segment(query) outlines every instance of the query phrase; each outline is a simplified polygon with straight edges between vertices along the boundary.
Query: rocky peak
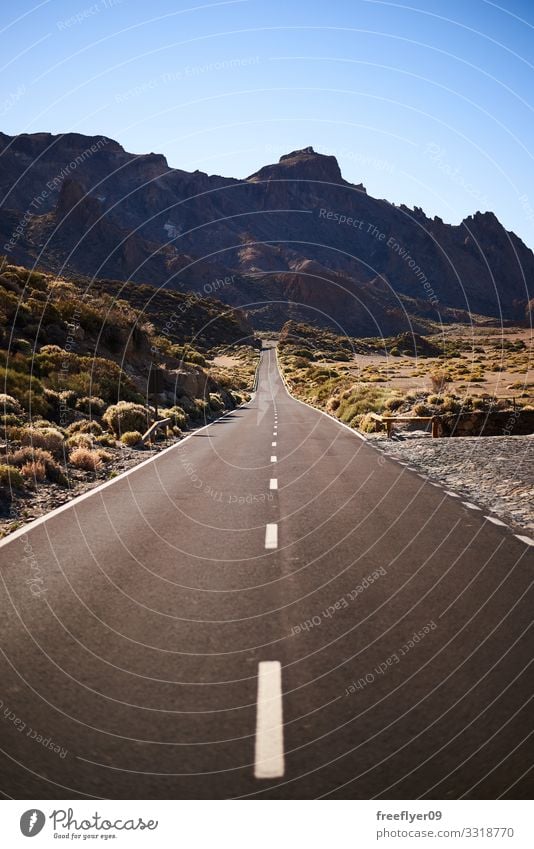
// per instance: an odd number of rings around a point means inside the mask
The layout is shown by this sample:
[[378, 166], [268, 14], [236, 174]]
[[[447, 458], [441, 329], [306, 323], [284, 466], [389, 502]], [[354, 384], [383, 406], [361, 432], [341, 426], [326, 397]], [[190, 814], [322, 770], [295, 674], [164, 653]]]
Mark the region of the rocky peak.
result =
[[307, 180], [321, 182], [344, 183], [336, 157], [315, 152], [312, 146], [293, 151], [280, 157], [278, 164], [267, 165], [247, 179], [251, 182], [257, 182], [269, 180]]

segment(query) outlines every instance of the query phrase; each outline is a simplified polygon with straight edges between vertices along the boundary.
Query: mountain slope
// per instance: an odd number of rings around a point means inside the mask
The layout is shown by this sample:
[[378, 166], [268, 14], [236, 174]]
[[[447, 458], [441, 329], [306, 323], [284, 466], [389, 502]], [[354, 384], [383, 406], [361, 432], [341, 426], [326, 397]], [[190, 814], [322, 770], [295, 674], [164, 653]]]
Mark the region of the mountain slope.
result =
[[186, 290], [206, 291], [215, 281], [234, 276], [216, 295], [229, 303], [245, 307], [258, 326], [279, 326], [289, 317], [340, 327], [350, 333], [400, 332], [424, 321], [469, 320], [469, 313], [523, 321], [526, 307], [533, 294], [534, 255], [515, 234], [506, 231], [492, 212], [478, 212], [455, 227], [427, 217], [420, 208], [411, 209], [370, 197], [363, 186], [345, 182], [335, 157], [318, 154], [310, 147], [288, 154], [242, 181], [170, 168], [162, 155], [130, 155], [115, 140], [71, 134], [56, 136], [44, 133], [11, 137], [0, 134], [0, 235], [6, 253], [21, 262], [36, 262], [46, 268], [66, 267], [84, 274], [155, 283]]

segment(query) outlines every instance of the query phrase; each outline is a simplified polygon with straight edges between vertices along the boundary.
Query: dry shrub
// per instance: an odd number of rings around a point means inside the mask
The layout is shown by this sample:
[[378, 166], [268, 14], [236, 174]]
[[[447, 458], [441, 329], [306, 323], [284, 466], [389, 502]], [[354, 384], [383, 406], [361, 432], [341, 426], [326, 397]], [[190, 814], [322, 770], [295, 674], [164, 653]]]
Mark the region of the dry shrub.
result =
[[101, 466], [102, 462], [98, 452], [79, 447], [75, 449], [70, 453], [69, 460], [70, 464], [79, 469], [86, 471], [96, 471]]
[[95, 435], [101, 435], [103, 432], [101, 425], [97, 422], [93, 420], [82, 419], [74, 422], [66, 428], [66, 433], [70, 436], [76, 433], [89, 433]]
[[427, 405], [423, 403], [417, 403], [413, 408], [413, 412], [415, 416], [427, 416], [431, 415], [431, 411]]
[[144, 431], [147, 427], [147, 409], [141, 405], [131, 402], [122, 401], [117, 404], [109, 406], [103, 416], [103, 420], [114, 433], [118, 435], [131, 431]]
[[110, 452], [103, 449], [96, 449], [96, 453], [102, 462], [105, 463], [111, 462], [114, 458], [114, 455]]
[[441, 393], [444, 388], [446, 383], [451, 382], [451, 378], [447, 371], [443, 369], [436, 368], [429, 372], [429, 377], [433, 391], [436, 393]]
[[116, 441], [114, 437], [110, 434], [103, 434], [95, 438], [95, 443], [102, 446], [109, 447], [116, 447]]
[[42, 460], [26, 462], [20, 469], [22, 476], [26, 479], [41, 482], [46, 479], [46, 466]]
[[92, 449], [94, 440], [90, 434], [80, 432], [74, 434], [67, 439], [67, 445], [69, 449], [80, 448]]
[[140, 443], [142, 438], [142, 434], [138, 431], [128, 431], [130, 432], [123, 433], [120, 440], [123, 444], [129, 447], [133, 447]]
[[7, 487], [15, 489], [22, 489], [24, 486], [24, 480], [21, 474], [18, 470], [7, 464], [0, 464], [0, 487]]
[[17, 416], [22, 416], [23, 412], [22, 408], [18, 401], [14, 397], [4, 393], [0, 393], [0, 412], [3, 414], [13, 414]]
[[64, 438], [60, 431], [54, 428], [46, 427], [41, 429], [33, 427], [28, 427], [23, 429], [21, 436], [21, 441], [22, 445], [49, 451], [56, 457], [62, 457], [64, 449]]
[[7, 462], [12, 466], [20, 468], [29, 463], [42, 463], [45, 468], [46, 477], [49, 481], [63, 486], [67, 484], [67, 480], [60, 466], [50, 453], [42, 449], [29, 446], [25, 446], [7, 457]]
[[76, 410], [93, 416], [100, 417], [104, 412], [107, 406], [106, 402], [102, 398], [95, 396], [87, 396], [78, 399], [76, 403]]

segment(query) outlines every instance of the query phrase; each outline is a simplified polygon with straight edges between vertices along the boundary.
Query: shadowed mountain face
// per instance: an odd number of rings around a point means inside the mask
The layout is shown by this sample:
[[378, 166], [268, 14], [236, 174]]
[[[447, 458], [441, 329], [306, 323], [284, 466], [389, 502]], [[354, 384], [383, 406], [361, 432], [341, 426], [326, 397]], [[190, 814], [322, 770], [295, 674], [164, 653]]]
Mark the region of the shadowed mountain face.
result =
[[506, 231], [492, 212], [478, 212], [455, 227], [427, 217], [420, 208], [412, 210], [370, 197], [363, 186], [344, 181], [335, 157], [318, 154], [310, 147], [287, 154], [244, 180], [171, 169], [162, 154], [132, 155], [111, 139], [73, 134], [58, 136], [43, 133], [13, 137], [0, 134], [0, 235], [3, 251], [16, 261], [56, 269], [67, 268], [85, 275], [133, 280], [200, 292], [245, 308], [258, 327], [280, 327], [288, 318], [334, 326], [338, 332], [367, 335], [390, 334], [413, 328], [423, 333], [429, 321], [469, 321], [469, 313], [517, 321], [524, 320], [527, 304], [533, 295], [534, 255], [515, 234]]

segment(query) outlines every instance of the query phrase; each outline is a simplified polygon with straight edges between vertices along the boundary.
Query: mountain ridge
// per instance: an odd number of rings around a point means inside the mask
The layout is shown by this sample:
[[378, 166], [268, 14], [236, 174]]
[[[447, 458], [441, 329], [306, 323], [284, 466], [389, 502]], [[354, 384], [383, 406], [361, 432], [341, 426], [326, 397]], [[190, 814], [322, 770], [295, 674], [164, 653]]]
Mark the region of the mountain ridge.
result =
[[344, 180], [336, 156], [316, 152], [311, 146], [283, 154], [277, 163], [267, 164], [244, 180], [170, 168], [163, 154], [130, 154], [117, 142], [104, 136], [25, 134], [13, 137], [0, 133], [0, 236], [6, 253], [14, 260], [91, 275], [126, 279], [186, 290], [202, 291], [211, 281], [233, 275], [235, 282], [217, 295], [228, 303], [246, 309], [257, 326], [279, 326], [284, 309], [287, 317], [333, 325], [342, 321], [348, 333], [366, 333], [381, 327], [387, 333], [404, 331], [414, 319], [450, 321], [450, 311], [522, 322], [533, 295], [534, 255], [516, 234], [505, 230], [492, 211], [476, 211], [457, 225], [445, 223], [439, 216], [429, 218], [419, 206], [412, 209], [370, 196], [363, 185]]

